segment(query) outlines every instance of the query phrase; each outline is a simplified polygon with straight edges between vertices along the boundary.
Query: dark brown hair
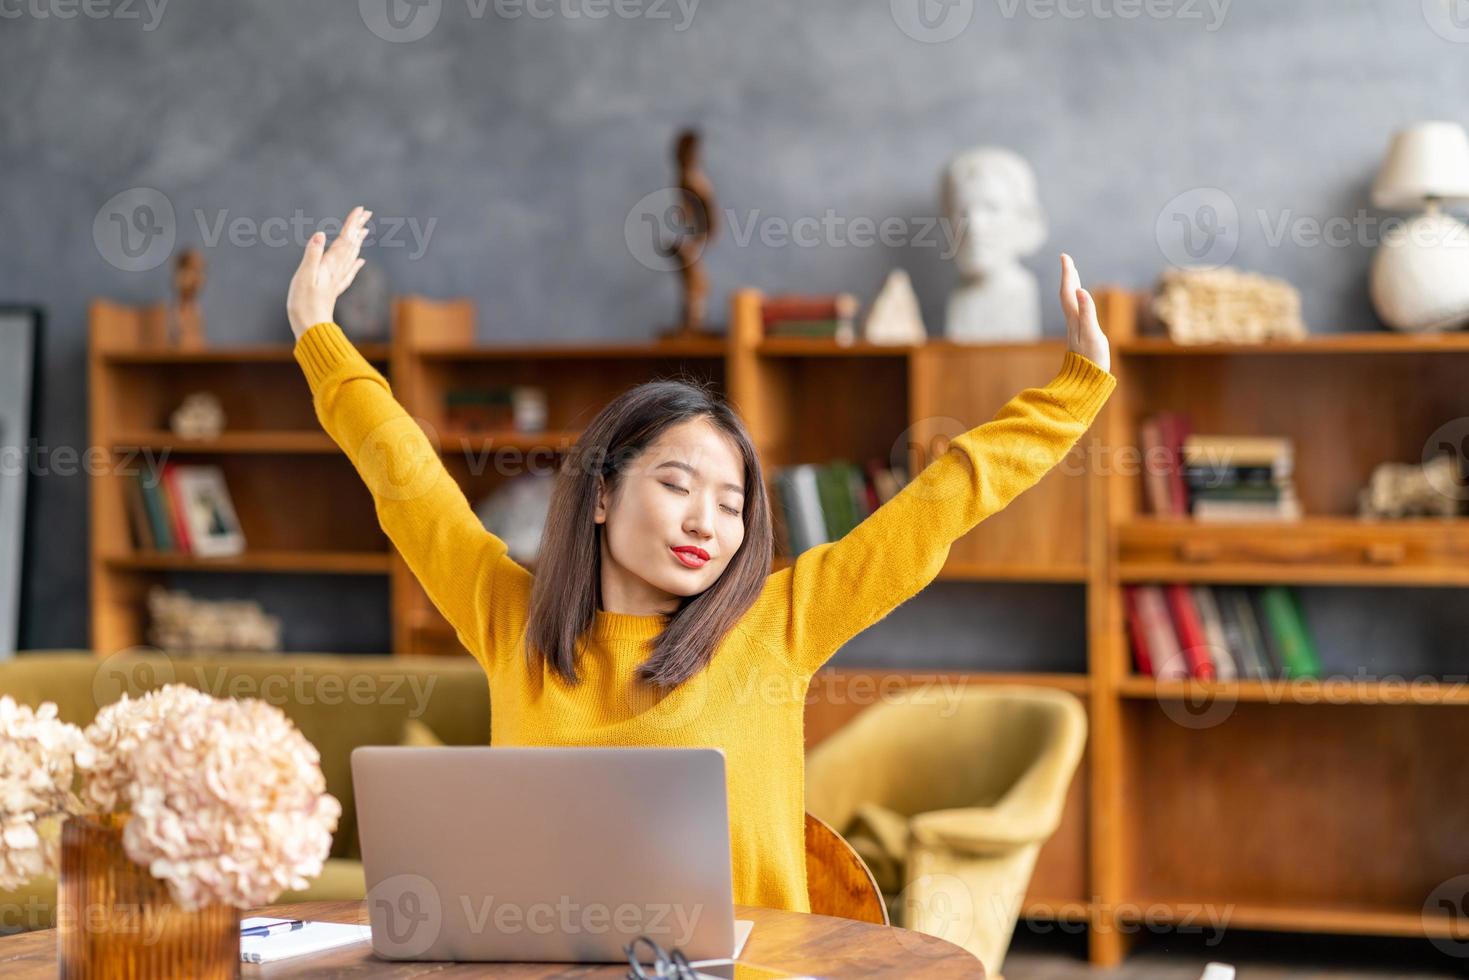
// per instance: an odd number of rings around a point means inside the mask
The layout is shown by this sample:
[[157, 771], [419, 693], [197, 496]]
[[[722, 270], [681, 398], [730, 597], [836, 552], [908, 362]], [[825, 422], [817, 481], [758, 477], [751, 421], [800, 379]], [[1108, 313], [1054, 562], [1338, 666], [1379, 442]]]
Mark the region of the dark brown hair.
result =
[[744, 425], [731, 407], [704, 384], [681, 380], [660, 380], [637, 385], [611, 402], [588, 425], [561, 466], [555, 484], [536, 563], [527, 630], [527, 654], [533, 664], [539, 656], [569, 683], [578, 684], [577, 654], [600, 601], [601, 559], [599, 526], [595, 520], [599, 479], [604, 480], [609, 500], [616, 494], [625, 471], [668, 427], [703, 418], [732, 440], [743, 459], [745, 496], [742, 508], [745, 539], [720, 577], [702, 593], [686, 598], [655, 641], [652, 654], [638, 669], [638, 678], [668, 689], [677, 686], [706, 666], [721, 641], [756, 600], [770, 571], [773, 546], [771, 516], [760, 461]]

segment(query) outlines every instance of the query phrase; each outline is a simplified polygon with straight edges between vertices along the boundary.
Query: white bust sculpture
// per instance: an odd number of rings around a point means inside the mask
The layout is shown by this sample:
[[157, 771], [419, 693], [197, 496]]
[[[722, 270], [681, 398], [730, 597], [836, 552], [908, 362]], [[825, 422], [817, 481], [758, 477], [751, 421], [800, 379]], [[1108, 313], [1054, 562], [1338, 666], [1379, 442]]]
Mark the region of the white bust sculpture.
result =
[[1028, 163], [1015, 152], [999, 147], [979, 147], [957, 156], [946, 168], [942, 183], [942, 207], [958, 244], [954, 258], [963, 279], [948, 300], [945, 337], [958, 342], [1033, 341], [1041, 338], [1041, 312], [1037, 279], [1019, 260], [1035, 253], [1047, 238], [1046, 216], [1038, 201], [1035, 177]]

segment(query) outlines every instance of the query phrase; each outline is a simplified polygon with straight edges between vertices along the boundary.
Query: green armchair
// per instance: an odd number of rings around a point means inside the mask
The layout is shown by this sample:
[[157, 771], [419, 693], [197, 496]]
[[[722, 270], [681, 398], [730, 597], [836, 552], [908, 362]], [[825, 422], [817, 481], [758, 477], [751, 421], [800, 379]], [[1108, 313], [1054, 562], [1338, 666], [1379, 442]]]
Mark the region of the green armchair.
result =
[[[280, 902], [361, 899], [365, 894], [350, 773], [350, 752], [359, 745], [415, 744], [427, 736], [445, 744], [486, 745], [490, 739], [490, 704], [487, 680], [481, 668], [469, 658], [396, 657], [322, 654], [174, 656], [127, 653], [99, 658], [87, 651], [24, 652], [0, 664], [0, 693], [27, 705], [55, 702], [61, 719], [85, 727], [101, 707], [118, 699], [125, 690], [133, 697], [170, 682], [184, 683], [219, 697], [258, 697], [281, 708], [318, 750], [328, 791], [342, 803], [343, 813], [324, 872], [305, 891], [284, 893]], [[56, 881], [47, 875], [8, 893], [0, 890], [0, 933], [53, 926]]]
[[869, 865], [888, 902], [892, 923], [945, 938], [973, 952], [993, 976], [1000, 973], [1040, 848], [1060, 823], [1069, 785], [1085, 746], [1088, 719], [1079, 700], [1066, 692], [1043, 688], [973, 685], [952, 699], [913, 699], [876, 704], [809, 752], [806, 765], [806, 809], [841, 832]]

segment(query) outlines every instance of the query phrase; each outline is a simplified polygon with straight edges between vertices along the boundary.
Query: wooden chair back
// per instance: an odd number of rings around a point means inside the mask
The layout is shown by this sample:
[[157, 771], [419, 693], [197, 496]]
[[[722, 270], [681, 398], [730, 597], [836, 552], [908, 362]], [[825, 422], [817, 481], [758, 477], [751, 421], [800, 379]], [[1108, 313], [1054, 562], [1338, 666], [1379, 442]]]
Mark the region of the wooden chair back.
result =
[[805, 842], [809, 899], [812, 913], [884, 925], [890, 925], [886, 904], [871, 872], [859, 854], [826, 823], [808, 812], [805, 816]]

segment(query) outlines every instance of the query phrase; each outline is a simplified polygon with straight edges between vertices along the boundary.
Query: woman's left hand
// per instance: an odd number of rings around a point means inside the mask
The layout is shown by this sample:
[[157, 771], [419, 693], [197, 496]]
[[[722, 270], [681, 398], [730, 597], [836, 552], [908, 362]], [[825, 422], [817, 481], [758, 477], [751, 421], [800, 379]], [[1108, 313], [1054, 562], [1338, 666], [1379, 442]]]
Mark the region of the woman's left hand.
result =
[[1081, 287], [1078, 273], [1070, 256], [1063, 252], [1060, 300], [1066, 317], [1068, 350], [1082, 355], [1110, 373], [1110, 350], [1109, 343], [1099, 324], [1094, 300], [1088, 291]]

